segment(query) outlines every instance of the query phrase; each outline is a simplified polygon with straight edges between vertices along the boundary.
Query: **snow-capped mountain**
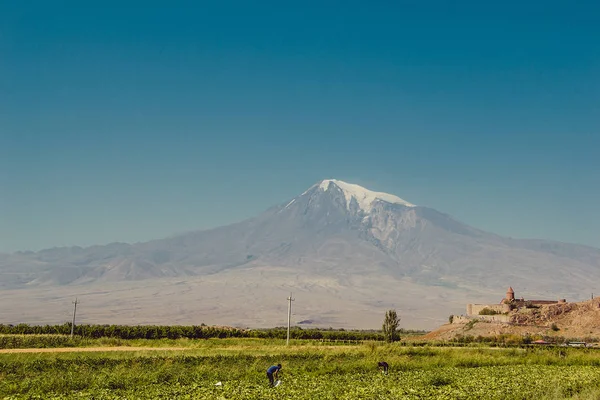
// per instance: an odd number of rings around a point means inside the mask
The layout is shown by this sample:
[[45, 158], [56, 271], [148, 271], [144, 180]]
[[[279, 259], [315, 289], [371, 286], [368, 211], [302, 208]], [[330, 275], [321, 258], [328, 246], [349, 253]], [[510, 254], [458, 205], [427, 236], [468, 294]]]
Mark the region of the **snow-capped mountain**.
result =
[[349, 211], [355, 210], [370, 213], [375, 202], [384, 202], [392, 204], [398, 204], [409, 207], [416, 206], [396, 196], [385, 193], [371, 191], [355, 184], [350, 184], [339, 180], [331, 179], [327, 179], [311, 187], [308, 191], [304, 192], [301, 196], [304, 196], [317, 186], [322, 191], [334, 190], [338, 190], [342, 192], [346, 201], [346, 206]]
[[[90, 303], [105, 311], [108, 302], [131, 298], [127, 306], [136, 308], [135, 322], [170, 323], [191, 323], [190, 316], [203, 315], [201, 322], [240, 323], [249, 326], [279, 324], [268, 304], [291, 290], [305, 295], [305, 319], [331, 325], [372, 327], [370, 318], [381, 308], [394, 306], [403, 310], [406, 320], [429, 326], [442, 322], [451, 313], [461, 313], [463, 302], [496, 300], [510, 284], [538, 297], [577, 299], [593, 290], [593, 281], [600, 278], [600, 250], [584, 246], [537, 240], [519, 240], [502, 237], [465, 225], [438, 211], [410, 203], [394, 195], [371, 191], [360, 186], [333, 179], [328, 179], [317, 183], [298, 196], [268, 210], [257, 217], [231, 225], [133, 245], [119, 243], [103, 246], [62, 248], [0, 256], [0, 304], [5, 304], [1, 294], [11, 295], [13, 300], [35, 288], [37, 300], [44, 289], [52, 299], [70, 293], [88, 294]], [[31, 309], [31, 320], [46, 322], [53, 316], [47, 309], [52, 302], [44, 301]], [[122, 301], [110, 306], [110, 323], [121, 317]], [[121, 293], [107, 298], [90, 293], [111, 293], [120, 287]], [[9, 315], [14, 312], [0, 307], [0, 314]], [[175, 314], [170, 308], [184, 301]], [[151, 307], [147, 305], [160, 299], [164, 300]]]

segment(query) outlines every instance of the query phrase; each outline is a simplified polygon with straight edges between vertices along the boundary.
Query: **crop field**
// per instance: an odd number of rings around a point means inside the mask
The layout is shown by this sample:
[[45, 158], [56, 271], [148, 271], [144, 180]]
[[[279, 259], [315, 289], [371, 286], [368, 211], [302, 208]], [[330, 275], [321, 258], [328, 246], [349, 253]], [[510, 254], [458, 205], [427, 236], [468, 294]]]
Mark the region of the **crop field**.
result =
[[[282, 340], [252, 339], [219, 339], [197, 340], [182, 339], [169, 341], [136, 341], [132, 344], [137, 351], [106, 351], [80, 352], [74, 347], [65, 352], [25, 353], [0, 353], [0, 399], [503, 399], [600, 399], [600, 351], [593, 349], [558, 348], [416, 347], [370, 342], [363, 344], [337, 345], [307, 341], [295, 341], [288, 347]], [[274, 363], [282, 363], [282, 384], [276, 388], [269, 388], [265, 370]], [[390, 374], [384, 375], [377, 370], [377, 362], [382, 360], [390, 364]]]

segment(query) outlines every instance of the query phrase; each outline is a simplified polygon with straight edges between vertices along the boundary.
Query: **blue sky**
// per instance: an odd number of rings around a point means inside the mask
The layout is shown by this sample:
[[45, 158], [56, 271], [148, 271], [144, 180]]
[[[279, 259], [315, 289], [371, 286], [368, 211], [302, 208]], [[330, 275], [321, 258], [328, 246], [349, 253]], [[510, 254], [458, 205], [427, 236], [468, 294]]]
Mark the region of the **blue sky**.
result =
[[420, 1], [370, 2], [237, 2], [160, 2], [53, 2], [37, 1], [0, 3], [0, 252], [57, 246], [102, 244], [114, 241], [134, 242], [235, 222], [295, 196], [320, 179], [335, 178], [395, 194], [411, 202], [436, 208], [478, 228], [509, 236], [544, 238], [600, 246], [600, 31], [598, 2], [454, 2]]

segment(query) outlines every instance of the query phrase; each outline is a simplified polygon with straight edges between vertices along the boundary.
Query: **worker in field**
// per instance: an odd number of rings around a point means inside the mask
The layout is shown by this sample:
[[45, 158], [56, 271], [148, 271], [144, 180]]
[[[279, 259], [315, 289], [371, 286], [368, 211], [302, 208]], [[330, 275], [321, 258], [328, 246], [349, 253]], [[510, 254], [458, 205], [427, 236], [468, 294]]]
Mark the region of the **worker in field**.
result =
[[388, 373], [389, 366], [386, 361], [381, 361], [379, 362], [378, 363], [378, 369], [381, 370], [383, 374], [387, 375]]
[[282, 369], [282, 365], [281, 364], [277, 364], [272, 366], [268, 368], [266, 373], [269, 380], [270, 386], [276, 386], [274, 381], [278, 379], [278, 372]]

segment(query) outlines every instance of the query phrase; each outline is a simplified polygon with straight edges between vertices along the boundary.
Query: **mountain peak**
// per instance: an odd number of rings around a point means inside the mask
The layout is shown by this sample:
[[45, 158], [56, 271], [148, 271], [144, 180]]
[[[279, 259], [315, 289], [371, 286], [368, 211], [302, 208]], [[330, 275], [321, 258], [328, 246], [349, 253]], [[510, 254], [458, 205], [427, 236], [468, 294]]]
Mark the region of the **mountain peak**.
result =
[[367, 189], [361, 186], [334, 179], [327, 179], [322, 181], [318, 185], [319, 189], [325, 191], [329, 190], [333, 185], [341, 190], [345, 197], [348, 209], [353, 198], [355, 200], [360, 208], [360, 209], [367, 213], [371, 211], [373, 203], [378, 200], [393, 204], [398, 204], [409, 207], [414, 207], [416, 206], [394, 195], [381, 192], [375, 192]]

